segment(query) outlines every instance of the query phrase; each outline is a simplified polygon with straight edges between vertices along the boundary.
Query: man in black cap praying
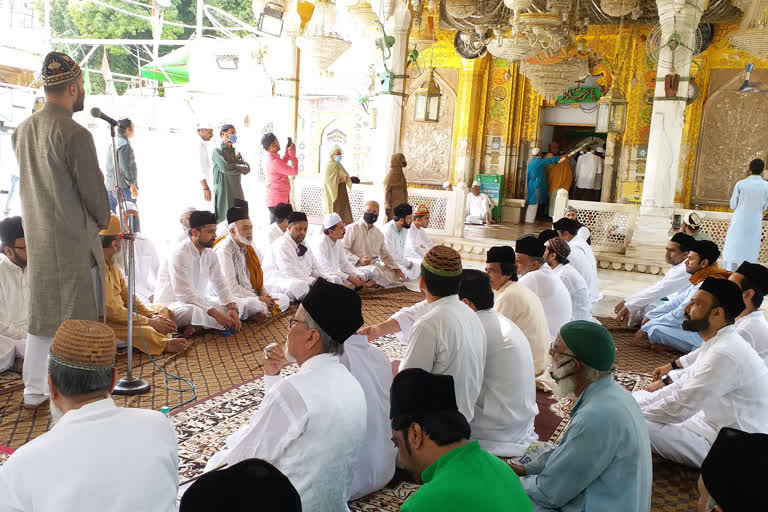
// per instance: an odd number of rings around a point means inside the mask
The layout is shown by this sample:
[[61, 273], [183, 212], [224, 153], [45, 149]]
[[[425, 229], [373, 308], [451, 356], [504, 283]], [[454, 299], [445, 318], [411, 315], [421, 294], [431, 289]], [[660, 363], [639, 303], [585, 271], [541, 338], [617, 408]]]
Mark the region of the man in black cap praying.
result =
[[29, 274], [27, 270], [27, 256], [24, 232], [21, 217], [8, 217], [0, 222], [0, 253], [6, 257], [0, 257], [0, 373], [10, 369], [16, 361], [17, 368], [23, 359], [27, 334], [27, 320], [29, 300]]
[[471, 432], [469, 424], [458, 408], [452, 376], [432, 374], [422, 369], [413, 368], [401, 371], [394, 379], [391, 390], [391, 412], [392, 440], [398, 449], [400, 463], [408, 470], [421, 478], [424, 485], [399, 508], [401, 512], [439, 511], [444, 512], [496, 512], [501, 511], [532, 512], [533, 508], [515, 473], [505, 462], [482, 449], [477, 441], [469, 441]]
[[[653, 452], [663, 457], [688, 466], [700, 467], [720, 428], [738, 426], [748, 432], [764, 432], [768, 421], [768, 368], [754, 349], [738, 334], [734, 325], [735, 320], [745, 309], [741, 290], [732, 280], [711, 278], [705, 279], [686, 307], [683, 329], [698, 333], [704, 342], [696, 358], [683, 372], [672, 377], [668, 375], [652, 384], [647, 390], [633, 393], [646, 418]], [[680, 366], [677, 360], [668, 366], [675, 369]]]
[[[337, 512], [346, 510], [353, 473], [359, 465], [359, 456], [366, 430], [366, 399], [361, 386], [340, 361], [345, 341], [362, 326], [361, 301], [356, 293], [343, 286], [330, 283], [320, 278], [310, 289], [291, 320], [285, 345], [270, 344], [265, 351], [264, 368], [265, 397], [248, 424], [230, 436], [225, 449], [215, 454], [208, 462], [205, 471], [211, 471], [223, 462], [233, 465], [242, 460], [255, 457], [271, 463], [291, 481], [301, 497], [302, 510], [317, 512]], [[295, 374], [282, 378], [279, 372], [294, 361], [300, 367]]]

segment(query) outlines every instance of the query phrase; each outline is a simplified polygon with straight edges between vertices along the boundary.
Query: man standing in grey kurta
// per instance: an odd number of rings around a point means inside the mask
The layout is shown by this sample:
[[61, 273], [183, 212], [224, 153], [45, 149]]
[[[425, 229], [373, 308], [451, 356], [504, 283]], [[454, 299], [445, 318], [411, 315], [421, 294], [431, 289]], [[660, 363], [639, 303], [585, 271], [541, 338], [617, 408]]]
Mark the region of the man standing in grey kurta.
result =
[[48, 354], [55, 332], [63, 322], [70, 319], [99, 320], [104, 286], [104, 259], [98, 232], [109, 225], [110, 214], [108, 199], [92, 136], [86, 129], [72, 119], [73, 113], [83, 110], [85, 93], [81, 69], [68, 55], [51, 51], [45, 58], [42, 71], [46, 100], [45, 107], [21, 123], [13, 135], [13, 144], [20, 168], [20, 191], [22, 208], [25, 213], [25, 236], [27, 247], [30, 290], [28, 332], [23, 373], [25, 408], [35, 408], [48, 401], [47, 366]]

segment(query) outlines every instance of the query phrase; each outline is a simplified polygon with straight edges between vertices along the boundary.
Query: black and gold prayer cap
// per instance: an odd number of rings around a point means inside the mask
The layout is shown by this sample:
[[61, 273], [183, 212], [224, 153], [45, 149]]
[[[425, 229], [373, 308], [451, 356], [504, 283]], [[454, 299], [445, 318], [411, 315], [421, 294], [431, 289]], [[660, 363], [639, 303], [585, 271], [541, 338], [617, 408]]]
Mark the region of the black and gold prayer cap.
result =
[[80, 66], [70, 57], [64, 53], [56, 52], [50, 52], [45, 56], [41, 75], [44, 86], [49, 87], [64, 84], [72, 81], [78, 78], [82, 73]]

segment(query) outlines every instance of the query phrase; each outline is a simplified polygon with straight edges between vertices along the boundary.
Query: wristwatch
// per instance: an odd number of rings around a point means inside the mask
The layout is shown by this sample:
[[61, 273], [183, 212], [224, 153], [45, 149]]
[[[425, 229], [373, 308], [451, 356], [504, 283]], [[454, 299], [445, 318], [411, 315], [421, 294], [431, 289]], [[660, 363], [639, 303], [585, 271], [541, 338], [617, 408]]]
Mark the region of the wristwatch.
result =
[[679, 368], [681, 367], [677, 364], [677, 360], [673, 360], [670, 364], [673, 370], [681, 369]]
[[662, 380], [665, 386], [669, 385], [673, 383], [672, 379], [667, 375]]

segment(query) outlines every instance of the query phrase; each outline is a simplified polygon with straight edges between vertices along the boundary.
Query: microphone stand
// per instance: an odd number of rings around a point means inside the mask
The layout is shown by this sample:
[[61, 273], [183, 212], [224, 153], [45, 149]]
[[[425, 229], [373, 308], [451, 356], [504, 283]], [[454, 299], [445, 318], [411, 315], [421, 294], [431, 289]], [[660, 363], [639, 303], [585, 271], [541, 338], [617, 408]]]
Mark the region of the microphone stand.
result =
[[[115, 132], [115, 126], [110, 124], [112, 147], [112, 155], [114, 166], [115, 192], [118, 199], [119, 215], [121, 232], [118, 236], [121, 241], [123, 252], [123, 259], [127, 278], [129, 302], [128, 306], [127, 363], [126, 376], [119, 379], [116, 383], [112, 393], [116, 395], [133, 395], [145, 393], [150, 390], [150, 383], [132, 375], [132, 359], [135, 291], [134, 258], [134, 245], [135, 235], [132, 230], [127, 213], [126, 199], [123, 195], [119, 180], [120, 174]], [[104, 322], [107, 323], [106, 302], [106, 293], [104, 293]]]

